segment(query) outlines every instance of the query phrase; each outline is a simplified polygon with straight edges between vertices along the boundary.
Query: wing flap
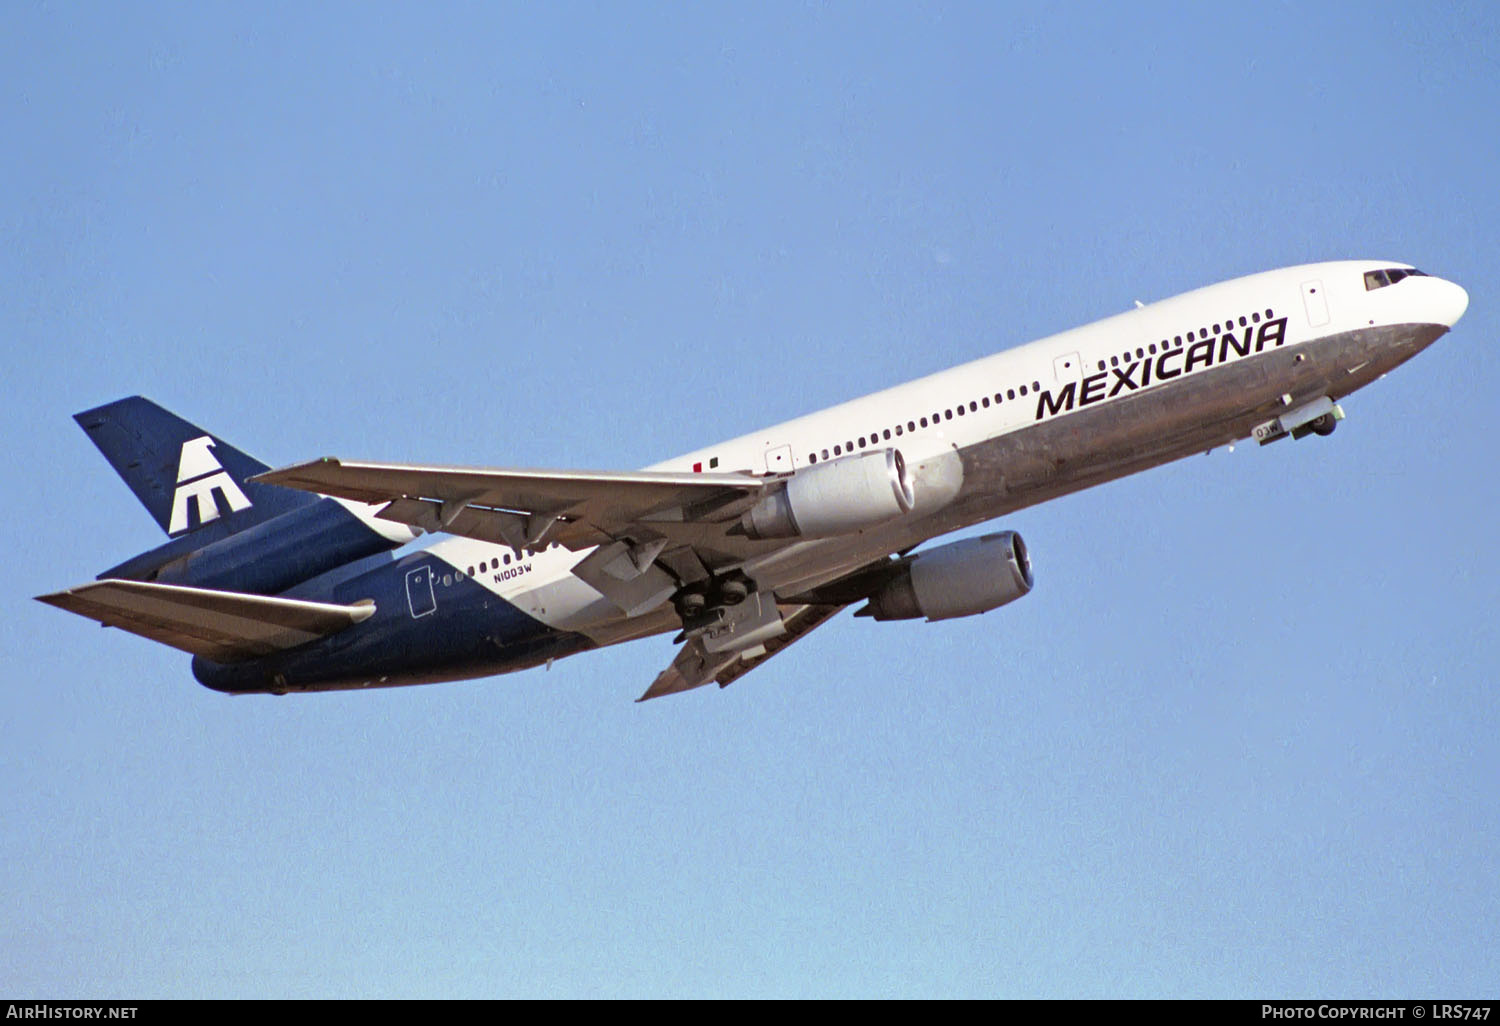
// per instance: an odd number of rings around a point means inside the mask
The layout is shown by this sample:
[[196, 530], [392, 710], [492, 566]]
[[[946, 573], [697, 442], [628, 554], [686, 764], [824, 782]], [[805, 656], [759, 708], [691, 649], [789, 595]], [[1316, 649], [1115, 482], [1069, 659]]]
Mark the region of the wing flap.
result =
[[135, 581], [107, 580], [37, 597], [39, 601], [217, 662], [236, 662], [264, 656], [333, 634], [374, 615], [374, 603], [343, 605]]
[[697, 688], [715, 681], [722, 688], [735, 681], [836, 615], [845, 607], [841, 605], [814, 605], [792, 606], [781, 604], [780, 609], [785, 632], [762, 643], [760, 654], [744, 659], [738, 653], [716, 654], [707, 652], [697, 637], [683, 646], [667, 669], [660, 674], [637, 702]]
[[812, 605], [793, 608], [790, 612], [783, 605], [783, 621], [787, 629], [785, 633], [763, 642], [764, 653], [748, 659], [741, 659], [719, 670], [714, 678], [721, 688], [728, 686], [836, 615], [845, 607], [837, 605]]
[[636, 700], [639, 702], [700, 687], [714, 680], [716, 674], [739, 659], [737, 653], [713, 654], [706, 652], [700, 639], [695, 638], [684, 644], [669, 666], [657, 676], [649, 688]]

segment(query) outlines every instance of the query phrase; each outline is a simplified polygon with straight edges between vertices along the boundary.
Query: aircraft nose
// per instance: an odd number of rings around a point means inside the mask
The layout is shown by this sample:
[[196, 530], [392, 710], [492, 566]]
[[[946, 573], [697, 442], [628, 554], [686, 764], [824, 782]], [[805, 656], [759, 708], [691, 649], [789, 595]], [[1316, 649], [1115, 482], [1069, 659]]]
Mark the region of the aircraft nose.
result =
[[1437, 287], [1437, 320], [1451, 327], [1464, 315], [1469, 303], [1469, 296], [1465, 289], [1453, 282], [1445, 279], [1435, 279], [1434, 283]]

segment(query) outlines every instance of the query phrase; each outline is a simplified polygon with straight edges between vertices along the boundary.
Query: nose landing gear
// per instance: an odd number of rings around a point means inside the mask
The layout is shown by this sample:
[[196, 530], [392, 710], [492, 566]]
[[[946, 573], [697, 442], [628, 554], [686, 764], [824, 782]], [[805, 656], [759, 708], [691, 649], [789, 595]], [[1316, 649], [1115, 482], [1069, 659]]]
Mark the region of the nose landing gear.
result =
[[[1320, 436], [1330, 436], [1344, 416], [1342, 409], [1329, 398], [1324, 396], [1282, 414], [1272, 420], [1256, 426], [1252, 431], [1252, 436], [1262, 446], [1289, 436], [1296, 439], [1315, 433]], [[1289, 406], [1292, 400], [1289, 395], [1282, 398]]]
[[1331, 411], [1321, 415], [1306, 425], [1312, 432], [1324, 437], [1331, 435], [1337, 426], [1338, 420]]

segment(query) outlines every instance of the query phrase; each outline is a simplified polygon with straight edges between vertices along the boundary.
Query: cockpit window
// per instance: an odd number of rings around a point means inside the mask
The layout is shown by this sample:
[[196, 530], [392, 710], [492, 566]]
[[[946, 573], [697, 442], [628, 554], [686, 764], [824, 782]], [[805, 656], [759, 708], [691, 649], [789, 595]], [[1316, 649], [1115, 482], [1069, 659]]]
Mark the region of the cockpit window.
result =
[[1392, 285], [1408, 277], [1417, 276], [1429, 276], [1424, 272], [1411, 268], [1390, 268], [1367, 272], [1364, 276], [1366, 290], [1370, 291]]

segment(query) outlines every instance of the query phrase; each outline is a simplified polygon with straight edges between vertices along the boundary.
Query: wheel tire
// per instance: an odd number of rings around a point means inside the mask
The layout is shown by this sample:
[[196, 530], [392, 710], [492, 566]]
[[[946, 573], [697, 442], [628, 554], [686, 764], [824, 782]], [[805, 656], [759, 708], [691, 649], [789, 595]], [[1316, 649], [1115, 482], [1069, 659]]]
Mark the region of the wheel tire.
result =
[[1331, 412], [1322, 415], [1311, 422], [1310, 426], [1314, 433], [1325, 437], [1331, 435], [1334, 431], [1337, 425], [1337, 421]]
[[690, 590], [679, 595], [676, 600], [678, 614], [683, 618], [687, 619], [702, 613], [707, 604], [707, 597], [702, 591]]

